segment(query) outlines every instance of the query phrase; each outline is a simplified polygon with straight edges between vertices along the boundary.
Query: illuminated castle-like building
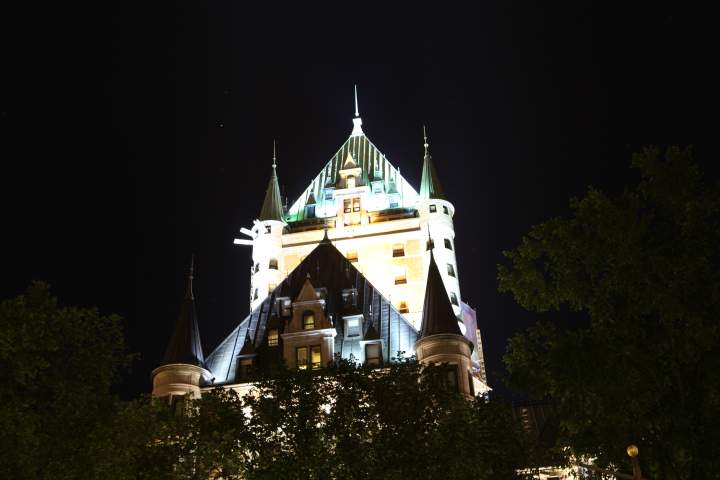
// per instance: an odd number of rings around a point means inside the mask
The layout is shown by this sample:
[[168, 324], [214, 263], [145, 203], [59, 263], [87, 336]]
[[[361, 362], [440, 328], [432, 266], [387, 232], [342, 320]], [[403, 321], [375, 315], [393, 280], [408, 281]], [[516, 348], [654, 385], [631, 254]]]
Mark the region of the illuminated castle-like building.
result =
[[292, 368], [320, 368], [338, 356], [380, 368], [400, 355], [416, 355], [420, 362], [457, 365], [455, 380], [459, 391], [470, 396], [487, 392], [481, 342], [474, 310], [461, 300], [453, 221], [455, 208], [442, 191], [425, 136], [422, 178], [418, 193], [363, 132], [356, 97], [352, 133], [289, 208], [282, 208], [276, 161], [273, 154], [272, 172], [260, 213], [251, 228], [239, 229], [247, 238], [234, 240], [235, 244], [252, 246], [250, 312], [207, 357], [203, 356], [192, 288], [192, 268], [181, 311], [161, 366], [152, 372], [154, 397], [200, 396], [203, 389], [222, 386], [246, 390], [254, 376], [282, 365]]

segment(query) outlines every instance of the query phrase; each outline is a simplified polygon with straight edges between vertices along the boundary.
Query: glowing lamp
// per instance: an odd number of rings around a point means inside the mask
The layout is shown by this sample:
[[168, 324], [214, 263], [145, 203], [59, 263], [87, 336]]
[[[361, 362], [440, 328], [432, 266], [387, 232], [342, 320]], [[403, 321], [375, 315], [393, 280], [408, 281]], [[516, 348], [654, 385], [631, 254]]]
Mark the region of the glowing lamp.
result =
[[628, 455], [633, 458], [638, 456], [639, 452], [639, 450], [637, 446], [631, 444], [631, 445], [628, 446], [626, 450]]

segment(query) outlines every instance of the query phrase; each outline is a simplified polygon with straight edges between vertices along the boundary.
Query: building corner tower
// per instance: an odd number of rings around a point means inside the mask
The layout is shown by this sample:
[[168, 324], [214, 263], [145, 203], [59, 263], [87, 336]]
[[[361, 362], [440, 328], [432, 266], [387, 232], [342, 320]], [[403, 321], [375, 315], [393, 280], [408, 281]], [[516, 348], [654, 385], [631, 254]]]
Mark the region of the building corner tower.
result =
[[161, 365], [151, 372], [153, 385], [152, 396], [158, 398], [166, 398], [169, 403], [174, 405], [186, 398], [197, 398], [201, 397], [200, 388], [203, 383], [211, 379], [211, 374], [205, 367], [192, 284], [193, 280], [194, 258], [189, 269], [187, 288], [173, 332]]

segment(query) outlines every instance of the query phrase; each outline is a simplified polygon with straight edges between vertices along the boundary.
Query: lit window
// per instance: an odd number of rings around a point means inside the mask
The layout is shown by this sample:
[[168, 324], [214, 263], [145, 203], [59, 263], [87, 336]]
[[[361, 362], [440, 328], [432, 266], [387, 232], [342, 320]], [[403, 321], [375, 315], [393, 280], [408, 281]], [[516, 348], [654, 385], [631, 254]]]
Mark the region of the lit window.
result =
[[303, 315], [303, 329], [306, 330], [310, 330], [314, 329], [315, 324], [315, 320], [314, 315], [312, 312], [305, 312]]
[[456, 294], [453, 292], [451, 292], [450, 295], [451, 303], [456, 306], [458, 306], [458, 300]]
[[379, 343], [373, 343], [371, 344], [366, 344], [365, 351], [365, 355], [366, 365], [371, 366], [381, 366], [381, 349]]
[[395, 285], [406, 284], [407, 284], [407, 282], [406, 273], [404, 272], [395, 276], [395, 282], [394, 280]]
[[351, 250], [347, 252], [346, 257], [350, 262], [354, 262], [353, 263], [358, 261], [358, 254], [356, 250]]
[[393, 247], [393, 257], [401, 257], [405, 256], [404, 245], [400, 244], [395, 244]]
[[344, 209], [344, 213], [351, 213], [352, 209], [351, 199], [346, 199], [343, 201]]
[[266, 225], [265, 228], [265, 232], [266, 234], [270, 234], [271, 232], [271, 227], [270, 225]]
[[270, 329], [268, 333], [268, 346], [277, 346], [278, 344], [279, 338], [279, 334], [277, 329]]
[[435, 213], [437, 209], [436, 210], [436, 206], [435, 204], [431, 204], [429, 207], [430, 214], [431, 213]]
[[320, 346], [312, 346], [311, 349], [311, 365], [312, 369], [318, 369], [320, 368], [322, 364], [321, 355], [321, 350]]
[[360, 210], [360, 199], [358, 198], [354, 198], [353, 201], [353, 212], [359, 212]]
[[447, 272], [449, 276], [455, 277], [455, 271], [453, 265], [448, 263], [447, 266]]
[[398, 311], [401, 313], [406, 314], [404, 313], [409, 313], [409, 309], [407, 305], [407, 302], [403, 301], [401, 301], [398, 306]]
[[325, 193], [325, 200], [332, 200], [333, 196], [333, 191], [331, 190], [326, 190]]
[[351, 175], [350, 174], [347, 178], [347, 187], [348, 189], [355, 188], [355, 176]]
[[298, 369], [302, 370], [307, 369], [308, 353], [307, 347], [297, 347], [296, 350], [296, 364]]
[[346, 320], [345, 325], [346, 328], [345, 335], [347, 338], [354, 337], [360, 337], [360, 320], [357, 318], [351, 318]]
[[277, 270], [278, 268], [278, 263], [277, 259], [273, 258], [269, 260], [269, 264], [268, 268], [271, 269]]
[[444, 239], [444, 244], [446, 249], [451, 250], [453, 250], [453, 247], [450, 239]]
[[276, 289], [277, 285], [275, 284], [269, 284], [268, 287], [268, 291], [271, 292], [272, 292]]
[[444, 214], [449, 215], [449, 211], [447, 206], [443, 206], [443, 212]]

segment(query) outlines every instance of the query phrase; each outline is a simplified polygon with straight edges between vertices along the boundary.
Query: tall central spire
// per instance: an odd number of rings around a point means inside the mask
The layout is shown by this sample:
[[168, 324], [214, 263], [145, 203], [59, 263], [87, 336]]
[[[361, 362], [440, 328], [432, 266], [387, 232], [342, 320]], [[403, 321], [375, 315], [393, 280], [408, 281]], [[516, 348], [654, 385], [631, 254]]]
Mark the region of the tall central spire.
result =
[[354, 136], [360, 136], [364, 135], [361, 127], [362, 125], [362, 120], [359, 115], [358, 99], [357, 94], [357, 85], [355, 85], [354, 88], [355, 113], [355, 118], [353, 118], [353, 129], [351, 133], [351, 137]]
[[432, 157], [429, 152], [429, 146], [427, 134], [425, 127], [423, 125], [424, 147], [425, 150], [420, 189], [420, 195], [422, 199], [444, 199], [446, 198], [440, 185], [435, 167], [432, 160]]
[[283, 222], [283, 213], [282, 204], [278, 181], [276, 170], [276, 151], [275, 140], [273, 143], [273, 159], [272, 168], [273, 168], [260, 214], [258, 218], [260, 220], [274, 220]]

